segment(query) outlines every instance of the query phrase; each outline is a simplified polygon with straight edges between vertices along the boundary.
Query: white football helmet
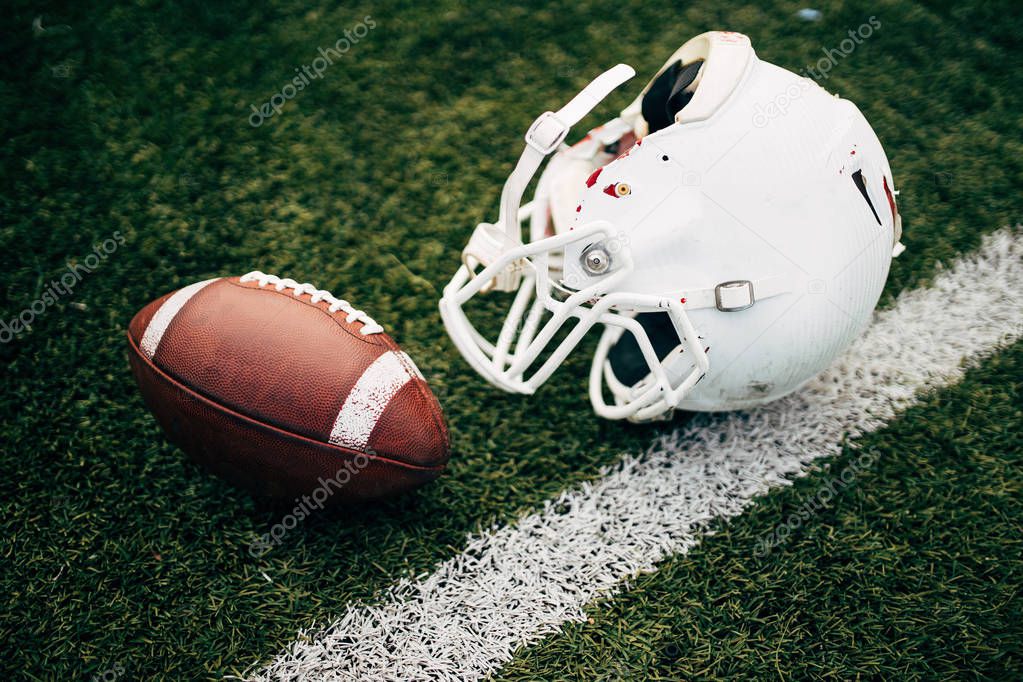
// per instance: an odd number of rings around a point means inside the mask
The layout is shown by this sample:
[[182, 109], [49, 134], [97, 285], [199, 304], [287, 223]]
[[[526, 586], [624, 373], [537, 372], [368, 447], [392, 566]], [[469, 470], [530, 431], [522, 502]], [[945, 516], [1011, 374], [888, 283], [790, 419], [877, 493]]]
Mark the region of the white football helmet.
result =
[[[747, 408], [787, 395], [826, 367], [867, 325], [887, 277], [892, 256], [900, 250], [901, 225], [889, 163], [875, 133], [854, 104], [829, 94], [812, 81], [758, 59], [746, 35], [711, 31], [684, 43], [621, 116], [594, 130], [572, 148], [563, 145], [568, 129], [635, 71], [621, 64], [601, 75], [562, 109], [539, 116], [526, 134], [526, 147], [503, 189], [498, 222], [478, 225], [463, 252], [463, 263], [445, 290], [439, 306], [447, 331], [468, 362], [491, 383], [507, 391], [530, 394], [545, 382], [594, 324], [604, 327], [590, 370], [590, 400], [600, 417], [641, 421], [669, 417], [675, 409], [709, 411]], [[469, 320], [463, 308], [476, 293], [511, 292], [509, 311], [495, 339], [489, 341]], [[545, 157], [555, 150], [530, 203], [520, 208], [521, 196]], [[528, 241], [523, 241], [522, 221], [530, 220]]]

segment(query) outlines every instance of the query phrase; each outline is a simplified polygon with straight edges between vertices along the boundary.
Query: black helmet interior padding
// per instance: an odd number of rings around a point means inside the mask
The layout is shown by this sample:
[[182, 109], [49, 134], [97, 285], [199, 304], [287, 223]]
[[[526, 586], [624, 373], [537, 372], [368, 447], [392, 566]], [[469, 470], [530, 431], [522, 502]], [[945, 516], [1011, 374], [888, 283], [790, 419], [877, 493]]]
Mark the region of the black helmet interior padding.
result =
[[643, 98], [641, 108], [643, 117], [648, 125], [648, 132], [653, 133], [674, 123], [676, 114], [689, 103], [694, 93], [685, 91], [695, 80], [703, 64], [703, 60], [697, 60], [685, 66], [680, 61], [673, 64], [657, 77]]
[[[614, 376], [622, 383], [631, 387], [647, 376], [651, 369], [644, 358], [634, 335], [626, 331], [608, 352], [608, 359]], [[636, 318], [647, 334], [658, 358], [662, 360], [681, 343], [673, 324], [667, 312], [639, 313]]]

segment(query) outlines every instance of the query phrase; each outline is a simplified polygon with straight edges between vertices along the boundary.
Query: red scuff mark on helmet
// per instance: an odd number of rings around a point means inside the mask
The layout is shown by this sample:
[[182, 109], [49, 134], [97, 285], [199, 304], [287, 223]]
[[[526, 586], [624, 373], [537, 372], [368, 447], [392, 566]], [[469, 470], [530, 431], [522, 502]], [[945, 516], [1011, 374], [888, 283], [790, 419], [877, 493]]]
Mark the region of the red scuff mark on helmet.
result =
[[608, 185], [603, 189], [604, 193], [617, 199], [619, 196], [616, 191], [616, 183], [612, 183]]
[[895, 221], [898, 214], [898, 212], [894, 196], [888, 184], [887, 178], [883, 176], [883, 187], [892, 213], [893, 221]]
[[581, 212], [581, 208], [582, 208], [581, 204], [577, 206], [576, 211], [577, 213]]
[[680, 304], [684, 304], [687, 302], [687, 298], [685, 297], [680, 298]]
[[585, 183], [587, 187], [592, 187], [596, 183], [597, 179], [602, 171], [604, 167], [600, 167], [595, 170], [587, 179]]
[[635, 141], [635, 146], [641, 146], [643, 141], [642, 139], [637, 139], [636, 143]]

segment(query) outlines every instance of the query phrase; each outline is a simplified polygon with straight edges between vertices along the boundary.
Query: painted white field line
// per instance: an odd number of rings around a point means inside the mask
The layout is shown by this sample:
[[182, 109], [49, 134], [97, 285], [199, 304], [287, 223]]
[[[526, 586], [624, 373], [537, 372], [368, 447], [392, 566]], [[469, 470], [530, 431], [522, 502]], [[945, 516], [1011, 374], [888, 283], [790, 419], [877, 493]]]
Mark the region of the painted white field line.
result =
[[841, 439], [873, 431], [914, 402], [920, 391], [953, 383], [962, 376], [963, 366], [1020, 337], [1023, 330], [1023, 232], [1003, 230], [986, 238], [979, 253], [937, 276], [931, 288], [907, 292], [884, 313], [841, 361], [796, 395], [753, 412], [700, 417], [686, 427], [657, 441], [644, 455], [627, 458], [592, 484], [567, 492], [516, 523], [469, 538], [465, 551], [438, 566], [433, 573], [397, 583], [379, 605], [353, 605], [328, 628], [307, 632], [256, 676], [262, 680], [473, 680], [494, 672], [520, 648], [559, 630], [565, 622], [582, 620], [585, 604], [617, 591], [629, 577], [655, 570], [657, 562], [695, 546], [711, 521], [740, 514], [756, 496], [806, 473], [812, 461], [838, 453]]

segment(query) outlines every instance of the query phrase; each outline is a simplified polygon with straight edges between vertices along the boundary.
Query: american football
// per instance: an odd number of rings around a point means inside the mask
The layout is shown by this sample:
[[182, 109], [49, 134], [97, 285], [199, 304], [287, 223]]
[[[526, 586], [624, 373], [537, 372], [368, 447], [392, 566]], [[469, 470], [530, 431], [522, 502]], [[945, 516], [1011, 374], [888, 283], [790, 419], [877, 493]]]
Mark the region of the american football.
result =
[[314, 286], [253, 271], [245, 276], [201, 281], [164, 295], [143, 308], [129, 324], [128, 339], [132, 369], [147, 404], [171, 440], [209, 469], [266, 497], [289, 499], [321, 487], [331, 502], [373, 499], [409, 490], [439, 476], [449, 457], [448, 437], [440, 407], [414, 362], [366, 313]]

